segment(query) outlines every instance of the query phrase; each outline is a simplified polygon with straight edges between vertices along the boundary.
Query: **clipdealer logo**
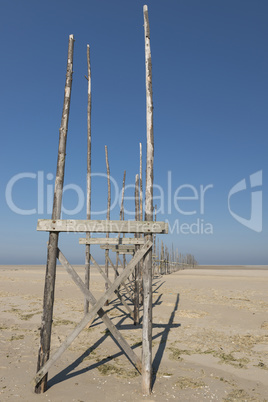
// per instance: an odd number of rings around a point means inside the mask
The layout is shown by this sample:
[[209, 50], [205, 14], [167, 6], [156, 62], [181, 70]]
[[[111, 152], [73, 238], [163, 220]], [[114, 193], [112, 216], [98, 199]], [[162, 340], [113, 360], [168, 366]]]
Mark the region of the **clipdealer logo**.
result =
[[[214, 186], [213, 184], [194, 186], [190, 184], [183, 184], [175, 189], [172, 184], [172, 172], [168, 170], [167, 175], [166, 188], [163, 188], [157, 184], [154, 184], [154, 202], [158, 203], [155, 213], [168, 216], [167, 222], [169, 226], [169, 232], [186, 235], [190, 234], [205, 235], [213, 235], [213, 224], [205, 220], [205, 203], [207, 207], [207, 199]], [[5, 196], [7, 205], [11, 211], [19, 215], [52, 214], [52, 209], [54, 188], [53, 181], [54, 177], [52, 173], [45, 174], [42, 170], [36, 173], [30, 172], [18, 173], [9, 180], [6, 186]], [[242, 179], [231, 188], [228, 194], [227, 201], [229, 213], [237, 222], [251, 230], [258, 232], [262, 232], [262, 191], [260, 188], [262, 185], [262, 169], [248, 176], [249, 185], [247, 185], [246, 178]], [[63, 187], [63, 193], [72, 191], [72, 199], [77, 201], [73, 209], [68, 209], [62, 205], [62, 212], [67, 215], [74, 216], [83, 210], [85, 203], [85, 195], [83, 189], [75, 184], [68, 184]], [[36, 205], [31, 205], [28, 209], [20, 207], [20, 198], [15, 188], [18, 184], [23, 185], [24, 180], [32, 180], [33, 190], [36, 196]], [[251, 206], [250, 213], [250, 219], [242, 216], [232, 210], [231, 205], [231, 200], [236, 194], [244, 192], [244, 197], [250, 197]], [[122, 191], [116, 180], [112, 177], [110, 177], [113, 188], [113, 201], [111, 206], [111, 210], [121, 204]], [[134, 192], [135, 184], [128, 184], [124, 191], [131, 192], [132, 196], [124, 196], [126, 202], [135, 202]], [[107, 180], [107, 175], [102, 173], [93, 173], [91, 177], [97, 177], [99, 181], [101, 178]], [[101, 211], [97, 210], [92, 212], [92, 216], [107, 213], [106, 209]], [[127, 215], [134, 216], [135, 212], [129, 210], [125, 205], [125, 211]], [[198, 218], [196, 220], [190, 219], [185, 220], [186, 216]], [[174, 219], [174, 212], [178, 213], [180, 218]], [[28, 203], [32, 202], [31, 196]], [[247, 190], [251, 190], [249, 195]]]
[[234, 195], [243, 191], [247, 190], [247, 184], [245, 178], [240, 181], [233, 186], [229, 192], [228, 197], [228, 208], [229, 212], [234, 219], [244, 226], [256, 232], [262, 232], [262, 190], [259, 189], [262, 185], [262, 169], [249, 176], [249, 180], [251, 191], [251, 209], [250, 218], [248, 219], [237, 214], [232, 211], [230, 204], [230, 200]]

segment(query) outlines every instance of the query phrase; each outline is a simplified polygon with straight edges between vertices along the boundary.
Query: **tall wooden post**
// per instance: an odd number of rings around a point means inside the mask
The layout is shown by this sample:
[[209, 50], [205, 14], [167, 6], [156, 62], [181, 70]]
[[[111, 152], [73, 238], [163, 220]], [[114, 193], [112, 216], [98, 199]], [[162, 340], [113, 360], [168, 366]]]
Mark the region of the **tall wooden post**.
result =
[[[147, 151], [146, 174], [145, 214], [145, 220], [149, 221], [153, 221], [153, 172], [154, 150], [153, 123], [153, 109], [152, 86], [152, 68], [150, 44], [150, 34], [148, 14], [148, 8], [145, 4], [143, 8], [144, 20], [145, 48], [146, 91], [146, 114], [147, 136]], [[143, 276], [143, 333], [142, 356], [142, 389], [144, 394], [148, 396], [151, 392], [152, 384], [152, 250], [151, 248], [144, 259]], [[152, 233], [146, 235], [146, 240], [152, 241]]]
[[[120, 208], [120, 212], [119, 217], [120, 221], [123, 220], [124, 201], [125, 181], [126, 175], [126, 171], [124, 171], [123, 179], [122, 190], [121, 204]], [[116, 267], [118, 270], [119, 256], [119, 252], [117, 252], [116, 255]], [[121, 234], [119, 232], [118, 237], [119, 240]], [[115, 280], [117, 276], [116, 272], [115, 271]], [[123, 234], [123, 238], [125, 236], [124, 232]], [[125, 256], [126, 255], [123, 255], [123, 259]]]
[[[48, 245], [45, 283], [43, 303], [43, 311], [40, 334], [40, 343], [38, 355], [37, 373], [49, 358], [50, 351], [51, 335], [53, 311], [55, 286], [58, 243], [59, 232], [50, 232]], [[63, 187], [64, 177], [66, 146], [71, 94], [73, 66], [73, 58], [74, 38], [72, 34], [69, 38], [67, 68], [65, 88], [64, 100], [61, 124], [59, 132], [59, 140], [57, 168], [55, 183], [52, 218], [53, 220], [60, 219], [61, 213]], [[46, 391], [47, 387], [47, 375], [45, 375], [41, 381], [36, 385], [35, 390], [36, 393], [41, 393]]]
[[[87, 44], [87, 59], [88, 77], [87, 75], [88, 83], [88, 94], [87, 117], [87, 194], [86, 207], [87, 219], [90, 220], [91, 218], [91, 76], [90, 53], [90, 48]], [[89, 289], [90, 277], [90, 244], [86, 244], [85, 249], [85, 284], [88, 290]], [[89, 307], [89, 302], [85, 297], [84, 304], [84, 314], [88, 313]], [[90, 238], [90, 232], [86, 232], [86, 238]]]
[[142, 145], [140, 142], [140, 172], [139, 176], [140, 182], [140, 219], [142, 222], [143, 218], [143, 192], [142, 171]]
[[[125, 269], [126, 265], [126, 256], [127, 255], [123, 254], [123, 259], [122, 257], [123, 263], [123, 270]], [[122, 220], [126, 219], [125, 218], [124, 210], [124, 206], [123, 205], [122, 216]], [[125, 235], [126, 234], [123, 234], [123, 238]]]
[[161, 274], [162, 276], [165, 272], [164, 271], [164, 248], [163, 241], [161, 241], [161, 264], [160, 262], [161, 266], [160, 264], [161, 268]]
[[[152, 275], [153, 277], [155, 276], [156, 268], [156, 234], [154, 234], [153, 237], [153, 271]], [[157, 205], [155, 205], [154, 208], [154, 219], [156, 223], [156, 217]]]
[[[108, 190], [107, 209], [107, 220], [110, 220], [110, 213], [111, 197], [111, 193], [110, 174], [110, 170], [108, 158], [108, 149], [106, 145], [105, 146], [105, 155], [106, 159], [107, 177]], [[105, 273], [108, 278], [109, 276], [109, 268], [108, 270], [109, 264], [108, 258], [109, 256], [109, 249], [106, 249], [105, 252]], [[109, 286], [107, 282], [105, 284], [106, 291], [109, 287]], [[107, 233], [105, 238], [109, 238], [109, 233]], [[107, 302], [105, 304], [107, 307], [108, 303], [108, 299]]]
[[165, 246], [165, 250], [164, 254], [165, 258], [164, 256], [165, 260], [165, 274], [169, 273], [168, 272], [168, 249], [166, 245]]
[[[122, 189], [121, 205], [120, 208], [120, 213], [119, 217], [121, 221], [123, 218], [124, 201], [125, 184], [126, 172], [125, 170], [124, 172], [123, 178]], [[120, 236], [120, 235], [121, 234], [117, 235]]]
[[[143, 186], [142, 163], [142, 145], [140, 142], [140, 172], [139, 176], [140, 186], [139, 194], [140, 202], [140, 219], [142, 222], [143, 218]], [[143, 267], [143, 261], [140, 261], [139, 266], [139, 271], [140, 275], [139, 276], [139, 287], [140, 297], [139, 297], [141, 306], [143, 303], [143, 286], [142, 281], [143, 275], [142, 277]]]
[[[134, 275], [134, 325], [140, 324], [139, 323], [139, 292], [140, 272], [140, 267], [138, 263], [135, 268]], [[135, 178], [135, 218], [138, 222], [140, 220], [139, 207], [139, 175], [137, 174]], [[136, 233], [134, 237], [139, 238], [140, 237], [139, 233]], [[140, 246], [136, 245], [136, 250], [134, 251], [137, 251], [139, 247]]]
[[157, 270], [158, 276], [160, 273], [160, 263], [159, 259], [160, 261], [159, 250], [159, 236], [157, 239], [157, 249], [156, 253], [157, 265], [158, 269]]

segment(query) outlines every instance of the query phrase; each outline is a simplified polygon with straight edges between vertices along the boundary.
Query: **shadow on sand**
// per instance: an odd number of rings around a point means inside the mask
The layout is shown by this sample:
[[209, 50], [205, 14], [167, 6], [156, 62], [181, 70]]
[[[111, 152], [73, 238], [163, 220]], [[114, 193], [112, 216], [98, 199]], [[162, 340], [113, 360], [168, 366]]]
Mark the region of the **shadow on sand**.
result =
[[[103, 336], [102, 336], [80, 356], [73, 362], [63, 370], [57, 374], [48, 381], [48, 388], [49, 388], [56, 384], [92, 370], [124, 354], [120, 347], [108, 330]], [[175, 324], [174, 321], [175, 314], [179, 303], [179, 294], [177, 294], [175, 305], [167, 324], [160, 324], [154, 323], [152, 328], [163, 328], [163, 331], [153, 335], [152, 339], [155, 340], [161, 336], [159, 343], [158, 349], [155, 355], [153, 363], [153, 377], [152, 381], [154, 385], [160, 365], [166, 346], [168, 335], [171, 329], [180, 327], [180, 324]], [[109, 335], [110, 335], [118, 346], [120, 350], [119, 352], [92, 364], [87, 367], [74, 371], [90, 354], [102, 344]], [[116, 325], [117, 329], [121, 331], [128, 330], [132, 330], [143, 327], [141, 323], [139, 325], [129, 324], [124, 324], [124, 321], [130, 316], [121, 309], [121, 304], [118, 299], [110, 302], [108, 313], [117, 308], [122, 314], [118, 317], [108, 317], [112, 320], [121, 318]], [[162, 294], [160, 294], [153, 304], [153, 306], [159, 305], [163, 302], [161, 300]], [[102, 323], [102, 320], [97, 317], [91, 327], [96, 327]], [[141, 346], [141, 342], [132, 346], [133, 350]], [[161, 283], [154, 291], [154, 292], [161, 287], [163, 283]]]

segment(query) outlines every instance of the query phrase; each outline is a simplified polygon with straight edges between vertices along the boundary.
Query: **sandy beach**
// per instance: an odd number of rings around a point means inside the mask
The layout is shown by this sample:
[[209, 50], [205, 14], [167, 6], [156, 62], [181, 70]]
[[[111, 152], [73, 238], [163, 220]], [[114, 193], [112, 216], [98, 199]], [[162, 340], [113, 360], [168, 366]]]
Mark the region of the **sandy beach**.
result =
[[[46, 394], [34, 395], [32, 381], [36, 371], [45, 271], [44, 266], [0, 266], [0, 401], [7, 401], [129, 401], [268, 401], [268, 267], [210, 266], [183, 270], [153, 279], [153, 352], [154, 382], [152, 396], [144, 397], [141, 392], [141, 377], [112, 339], [100, 319], [96, 319], [90, 328], [85, 329], [49, 371], [49, 387]], [[83, 297], [80, 291], [72, 282], [62, 267], [58, 265], [54, 313], [52, 347], [51, 353], [56, 350], [83, 316]], [[113, 299], [105, 310], [137, 354], [141, 356], [141, 325], [135, 327], [119, 300]], [[91, 288], [96, 298], [100, 297], [104, 288], [103, 278], [92, 268], [91, 277]], [[77, 266], [77, 271], [83, 278], [83, 267]]]

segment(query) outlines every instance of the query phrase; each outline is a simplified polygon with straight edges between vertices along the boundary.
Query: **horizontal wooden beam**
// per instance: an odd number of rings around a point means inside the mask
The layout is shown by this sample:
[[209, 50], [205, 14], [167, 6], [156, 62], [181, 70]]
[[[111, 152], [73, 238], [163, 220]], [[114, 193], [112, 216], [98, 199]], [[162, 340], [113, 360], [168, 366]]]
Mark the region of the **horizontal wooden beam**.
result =
[[122, 237], [118, 239], [119, 238], [95, 238], [91, 237], [93, 238], [80, 238], [79, 240], [79, 244], [101, 245], [142, 245], [146, 242], [144, 238], [124, 238]]
[[37, 229], [38, 231], [61, 232], [75, 232], [79, 233], [81, 232], [104, 233], [145, 233], [143, 234], [154, 233], [164, 234], [168, 233], [168, 223], [164, 222], [142, 221], [124, 221], [116, 220], [118, 221], [110, 220], [61, 220], [41, 219], [38, 220]]
[[120, 251], [117, 253], [120, 255], [133, 255], [134, 253], [134, 251], [124, 250]]
[[103, 249], [109, 249], [115, 252], [124, 251], [131, 251], [131, 252], [135, 251], [135, 245], [101, 245], [100, 248]]

